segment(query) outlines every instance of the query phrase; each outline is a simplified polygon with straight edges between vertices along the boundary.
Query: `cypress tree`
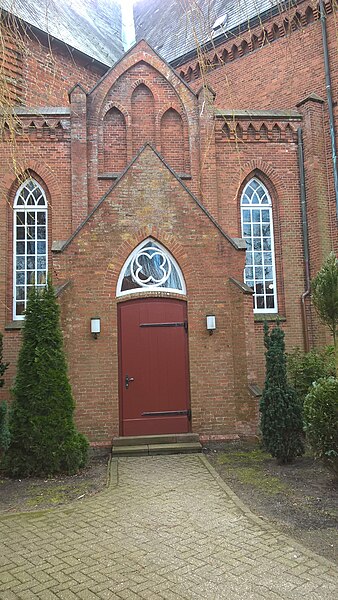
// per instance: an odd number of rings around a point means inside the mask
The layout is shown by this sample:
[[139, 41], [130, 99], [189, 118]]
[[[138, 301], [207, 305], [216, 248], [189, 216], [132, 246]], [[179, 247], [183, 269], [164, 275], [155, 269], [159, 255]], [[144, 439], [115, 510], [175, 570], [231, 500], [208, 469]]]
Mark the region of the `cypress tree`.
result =
[[9, 422], [11, 442], [4, 459], [4, 469], [11, 476], [47, 476], [59, 473], [73, 474], [86, 463], [88, 447], [87, 439], [75, 429], [73, 415], [75, 406], [67, 373], [67, 368], [60, 325], [59, 310], [53, 287], [49, 281], [47, 286], [41, 290], [32, 289], [28, 300], [24, 325], [22, 345], [19, 356], [17, 373], [13, 391], [14, 399], [12, 404]]
[[264, 341], [266, 349], [266, 379], [260, 405], [261, 419], [261, 428], [263, 444], [267, 451], [282, 464], [291, 462], [295, 457], [300, 456], [304, 453], [302, 409], [295, 392], [288, 383], [287, 378], [284, 333], [278, 325], [269, 332], [268, 323], [264, 323]]
[[[8, 416], [7, 406], [6, 402], [4, 401], [0, 403], [0, 455], [8, 449], [10, 439], [7, 414]], [[5, 372], [9, 365], [10, 364], [3, 361], [3, 336], [0, 332], [0, 389], [4, 386], [5, 381], [3, 375], [4, 377]]]
[[5, 363], [3, 360], [3, 335], [4, 334], [0, 333], [0, 387], [1, 389], [4, 385], [5, 381], [3, 377], [5, 372], [7, 369], [9, 365], [9, 363]]
[[329, 327], [332, 334], [335, 351], [336, 375], [338, 379], [338, 259], [332, 251], [327, 258], [324, 264], [312, 282], [312, 301], [319, 317], [322, 322]]

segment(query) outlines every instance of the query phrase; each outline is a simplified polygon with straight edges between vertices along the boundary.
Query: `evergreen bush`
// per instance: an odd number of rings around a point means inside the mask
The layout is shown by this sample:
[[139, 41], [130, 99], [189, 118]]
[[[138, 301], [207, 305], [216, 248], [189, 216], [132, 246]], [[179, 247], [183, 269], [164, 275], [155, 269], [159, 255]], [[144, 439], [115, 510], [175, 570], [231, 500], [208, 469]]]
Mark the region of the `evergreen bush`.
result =
[[[7, 405], [4, 400], [0, 405], [0, 455], [6, 451], [9, 445], [10, 438], [8, 425], [7, 410]], [[0, 389], [4, 386], [5, 381], [3, 376], [5, 372], [9, 365], [10, 364], [3, 361], [3, 336], [0, 332]]]
[[10, 437], [8, 425], [7, 412], [7, 405], [4, 400], [0, 405], [0, 457], [8, 449], [10, 441]]
[[288, 379], [302, 404], [313, 383], [321, 378], [330, 376], [335, 374], [335, 355], [333, 346], [329, 346], [321, 349], [314, 349], [307, 353], [305, 353], [298, 348], [294, 349], [291, 353], [287, 354], [287, 369]]
[[321, 458], [329, 469], [338, 477], [338, 379], [334, 377], [329, 377], [320, 380], [315, 383], [305, 399], [304, 406], [304, 410], [305, 428], [309, 442], [316, 456]]
[[3, 360], [3, 335], [4, 334], [0, 333], [0, 387], [1, 389], [4, 385], [5, 381], [3, 377], [3, 376], [9, 365], [9, 363], [5, 363]]
[[33, 289], [28, 300], [23, 330], [23, 340], [18, 362], [17, 373], [13, 391], [14, 399], [12, 404], [9, 422], [11, 440], [9, 448], [4, 458], [4, 469], [10, 476], [48, 476], [60, 473], [72, 474], [85, 465], [87, 459], [88, 443], [85, 437], [76, 430], [73, 420], [74, 402], [67, 374], [67, 369], [59, 320], [59, 310], [53, 287], [50, 282], [43, 290]]
[[291, 462], [296, 456], [301, 456], [304, 452], [302, 409], [296, 394], [287, 381], [285, 345], [284, 338], [284, 333], [278, 325], [269, 332], [268, 323], [264, 323], [264, 341], [266, 349], [266, 379], [260, 405], [262, 441], [266, 450], [282, 464]]
[[327, 258], [324, 264], [312, 282], [312, 301], [319, 317], [322, 322], [327, 325], [332, 334], [335, 351], [336, 377], [338, 377], [338, 259], [332, 251]]

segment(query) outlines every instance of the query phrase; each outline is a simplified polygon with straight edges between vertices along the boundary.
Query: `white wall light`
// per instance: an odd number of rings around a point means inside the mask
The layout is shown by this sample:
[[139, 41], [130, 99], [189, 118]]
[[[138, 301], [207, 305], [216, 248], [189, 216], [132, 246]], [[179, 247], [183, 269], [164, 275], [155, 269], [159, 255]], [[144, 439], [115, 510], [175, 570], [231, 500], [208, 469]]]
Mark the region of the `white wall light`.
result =
[[209, 332], [209, 335], [212, 335], [214, 330], [216, 329], [216, 317], [213, 315], [207, 315], [206, 318], [206, 327]]
[[99, 334], [100, 334], [101, 329], [100, 318], [96, 317], [97, 318], [91, 318], [91, 334], [93, 335], [94, 339], [97, 339]]

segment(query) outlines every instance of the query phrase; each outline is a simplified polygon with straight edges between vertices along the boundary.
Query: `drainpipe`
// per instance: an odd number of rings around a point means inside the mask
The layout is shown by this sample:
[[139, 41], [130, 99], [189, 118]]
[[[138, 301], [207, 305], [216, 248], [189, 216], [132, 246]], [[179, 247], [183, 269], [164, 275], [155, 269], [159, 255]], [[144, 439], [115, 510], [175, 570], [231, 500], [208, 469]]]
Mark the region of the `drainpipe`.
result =
[[336, 216], [338, 221], [338, 177], [337, 154], [335, 132], [335, 124], [334, 117], [332, 93], [330, 69], [326, 25], [326, 13], [323, 0], [319, 0], [320, 11], [320, 15], [324, 56], [325, 75], [327, 96], [329, 115], [330, 136], [331, 140], [332, 153], [333, 169], [336, 206]]
[[298, 160], [300, 176], [300, 187], [301, 205], [302, 225], [304, 252], [305, 282], [305, 290], [301, 297], [302, 322], [303, 326], [304, 347], [305, 352], [309, 352], [310, 348], [308, 326], [308, 322], [306, 310], [306, 299], [310, 294], [310, 278], [309, 255], [308, 225], [307, 218], [306, 195], [304, 157], [303, 148], [302, 129], [299, 127], [297, 131], [298, 143]]

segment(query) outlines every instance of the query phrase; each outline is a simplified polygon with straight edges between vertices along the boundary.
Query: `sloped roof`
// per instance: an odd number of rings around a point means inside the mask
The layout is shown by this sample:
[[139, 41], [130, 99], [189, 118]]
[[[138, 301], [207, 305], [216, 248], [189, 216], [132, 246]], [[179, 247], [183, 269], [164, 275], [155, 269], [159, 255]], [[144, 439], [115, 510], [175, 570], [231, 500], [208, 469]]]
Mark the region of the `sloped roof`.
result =
[[110, 66], [123, 55], [122, 32], [122, 24], [120, 4], [118, 0], [0, 0], [0, 8], [23, 20], [28, 24], [33, 26], [87, 55], [104, 64]]
[[[219, 29], [213, 38], [214, 41], [231, 31], [247, 25], [253, 20], [262, 18], [290, 8], [291, 4], [283, 0], [135, 0], [134, 14], [136, 41], [144, 39], [167, 61], [176, 66], [180, 63], [180, 58], [196, 50], [196, 45], [207, 43], [212, 37], [212, 28], [216, 20], [227, 14], [224, 28]], [[121, 9], [119, 0], [0, 0], [0, 17], [2, 9], [18, 17], [30, 25], [35, 27], [104, 64], [111, 67], [124, 53], [122, 38], [122, 22]], [[298, 0], [292, 0], [296, 6]]]
[[216, 20], [227, 14], [227, 17], [224, 28], [219, 30], [213, 39], [216, 40], [218, 36], [237, 28], [242, 24], [247, 24], [253, 18], [274, 12], [284, 10], [288, 5], [281, 0], [145, 0], [137, 0], [134, 9], [134, 16], [136, 36], [137, 40], [144, 38], [167, 62], [172, 62], [196, 49], [196, 45], [205, 43], [212, 38], [212, 28]]

